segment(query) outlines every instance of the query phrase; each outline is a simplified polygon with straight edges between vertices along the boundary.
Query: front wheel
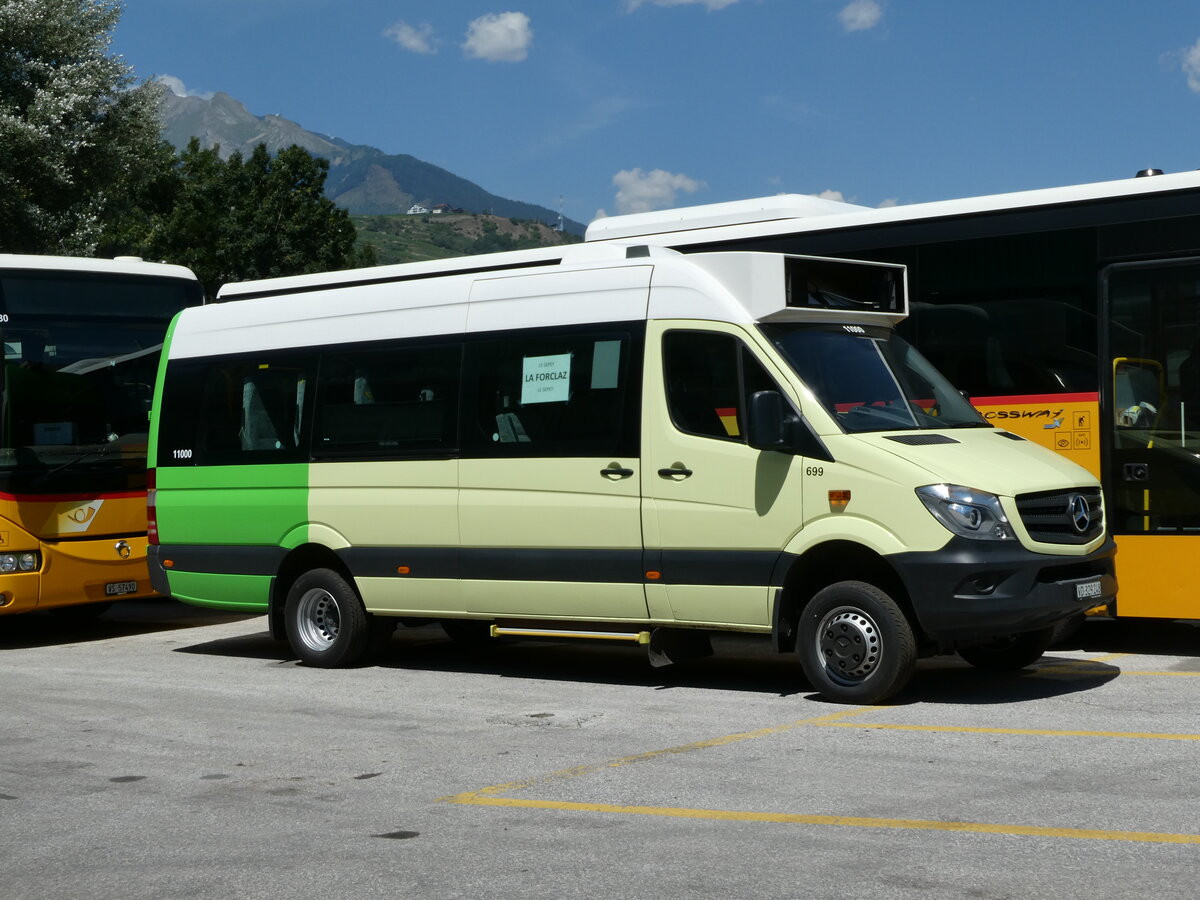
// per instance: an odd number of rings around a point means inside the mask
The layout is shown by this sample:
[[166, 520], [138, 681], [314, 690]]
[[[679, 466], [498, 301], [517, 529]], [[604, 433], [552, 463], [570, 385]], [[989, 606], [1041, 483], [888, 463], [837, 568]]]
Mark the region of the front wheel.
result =
[[959, 655], [974, 667], [988, 671], [1013, 671], [1030, 665], [1039, 659], [1054, 640], [1056, 628], [1051, 628], [996, 638], [986, 643], [958, 649]]
[[909, 620], [893, 599], [877, 587], [863, 582], [847, 581], [833, 584], [819, 591], [808, 603], [802, 613], [798, 628], [797, 649], [804, 672], [812, 686], [828, 699], [843, 703], [875, 704], [904, 688], [911, 676], [916, 660], [916, 641]]
[[304, 664], [327, 668], [352, 665], [365, 656], [372, 643], [371, 620], [355, 590], [341, 575], [331, 569], [314, 569], [299, 577], [288, 592], [285, 608], [285, 627], [291, 649]]

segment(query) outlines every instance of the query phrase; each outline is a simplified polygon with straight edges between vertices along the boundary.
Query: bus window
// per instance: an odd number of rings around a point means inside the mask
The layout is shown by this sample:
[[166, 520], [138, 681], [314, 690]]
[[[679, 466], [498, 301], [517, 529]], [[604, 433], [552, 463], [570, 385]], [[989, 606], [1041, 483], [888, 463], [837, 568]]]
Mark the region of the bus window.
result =
[[1115, 266], [1107, 277], [1113, 406], [1109, 430], [1114, 489], [1109, 500], [1117, 509], [1111, 520], [1116, 533], [1200, 533], [1200, 397], [1196, 397], [1195, 350], [1200, 340], [1200, 265], [1169, 264]]
[[461, 351], [460, 345], [430, 347], [406, 346], [337, 352], [323, 355], [319, 377], [313, 454], [319, 458], [408, 456], [451, 451], [457, 447], [457, 416]]
[[471, 416], [463, 436], [464, 451], [475, 456], [638, 456], [640, 367], [631, 363], [634, 343], [631, 333], [606, 331], [593, 333], [530, 332], [517, 336], [468, 342], [466, 408]]
[[284, 463], [300, 461], [308, 456], [302, 434], [302, 415], [308, 381], [307, 364], [300, 361], [254, 357], [219, 361], [204, 374], [201, 396], [199, 434], [196, 441], [196, 459], [211, 464]]

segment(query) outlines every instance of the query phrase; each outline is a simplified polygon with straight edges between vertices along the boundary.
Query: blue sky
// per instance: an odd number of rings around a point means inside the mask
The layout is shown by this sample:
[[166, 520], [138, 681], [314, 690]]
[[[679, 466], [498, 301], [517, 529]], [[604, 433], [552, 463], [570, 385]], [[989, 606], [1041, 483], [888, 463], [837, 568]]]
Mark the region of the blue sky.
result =
[[1155, 0], [1141, 4], [1102, 0], [426, 0], [127, 0], [112, 44], [140, 78], [166, 78], [182, 93], [228, 92], [258, 115], [277, 113], [311, 130], [432, 162], [507, 198], [561, 208], [572, 219], [790, 192], [828, 196], [873, 207], [1130, 177], [1146, 166], [1175, 171], [1200, 168], [1200, 2]]

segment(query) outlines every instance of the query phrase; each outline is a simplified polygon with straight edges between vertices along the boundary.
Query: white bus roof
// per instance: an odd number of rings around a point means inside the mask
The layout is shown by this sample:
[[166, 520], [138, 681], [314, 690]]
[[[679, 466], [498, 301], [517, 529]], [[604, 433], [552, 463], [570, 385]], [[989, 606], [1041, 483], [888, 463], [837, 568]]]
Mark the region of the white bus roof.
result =
[[186, 267], [170, 264], [147, 262], [137, 257], [118, 257], [111, 259], [40, 255], [0, 254], [0, 270], [43, 270], [48, 271], [168, 277], [196, 281], [196, 276]]
[[971, 215], [1200, 189], [1200, 170], [1103, 182], [881, 208], [863, 207], [801, 195], [788, 195], [603, 218], [593, 221], [587, 228], [585, 240], [591, 242], [670, 236], [671, 246], [741, 238]]

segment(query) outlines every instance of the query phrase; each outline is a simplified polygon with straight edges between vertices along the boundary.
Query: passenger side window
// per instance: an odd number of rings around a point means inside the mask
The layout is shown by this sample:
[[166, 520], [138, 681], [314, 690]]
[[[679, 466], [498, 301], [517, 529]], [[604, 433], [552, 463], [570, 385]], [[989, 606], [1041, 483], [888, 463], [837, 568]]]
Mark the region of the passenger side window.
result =
[[172, 364], [160, 428], [158, 465], [287, 463], [307, 460], [307, 435], [303, 434], [304, 409], [311, 380], [312, 362], [295, 357], [256, 357], [221, 360], [204, 365]]
[[324, 458], [382, 458], [440, 454], [457, 448], [457, 412], [461, 349], [459, 345], [356, 350], [325, 354], [320, 365], [313, 456]]
[[746, 442], [745, 412], [749, 397], [759, 390], [779, 390], [775, 383], [746, 347], [733, 336], [716, 332], [672, 331], [664, 335], [664, 376], [671, 419], [679, 431], [704, 437], [741, 442]]
[[566, 333], [548, 330], [470, 342], [467, 346], [468, 381], [466, 391], [467, 426], [463, 440], [465, 454], [479, 456], [572, 457], [638, 456], [640, 377], [640, 343], [630, 331], [607, 330]]

